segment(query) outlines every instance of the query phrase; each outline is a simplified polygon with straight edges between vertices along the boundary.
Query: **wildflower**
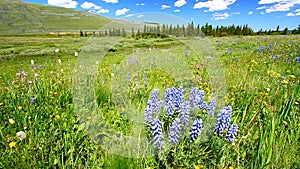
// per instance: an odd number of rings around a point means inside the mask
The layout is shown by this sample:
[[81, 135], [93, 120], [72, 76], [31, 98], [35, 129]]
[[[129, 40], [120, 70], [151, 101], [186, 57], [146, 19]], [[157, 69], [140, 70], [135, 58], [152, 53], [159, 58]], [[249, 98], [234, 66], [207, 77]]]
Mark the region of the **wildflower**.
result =
[[221, 133], [225, 130], [226, 131], [230, 124], [231, 120], [232, 110], [231, 106], [226, 106], [228, 107], [224, 107], [220, 112], [217, 117], [215, 132], [218, 134], [223, 134]]
[[207, 102], [203, 101], [200, 105], [201, 106], [199, 106], [201, 110], [206, 110], [207, 106]]
[[198, 93], [198, 105], [201, 105], [202, 101], [203, 102], [205, 94], [204, 90], [199, 90]]
[[144, 111], [145, 117], [145, 123], [147, 124], [151, 124], [152, 123], [153, 115], [151, 107], [151, 104], [147, 104], [147, 106]]
[[116, 64], [113, 64], [113, 70], [116, 71]]
[[168, 117], [172, 117], [173, 113], [173, 105], [172, 101], [168, 101], [166, 105], [167, 118]]
[[111, 77], [114, 77], [114, 73], [111, 73]]
[[10, 148], [14, 148], [16, 146], [16, 142], [13, 141], [9, 143]]
[[58, 53], [60, 49], [58, 48], [54, 50], [56, 51], [54, 52]]
[[282, 80], [283, 85], [284, 84], [288, 84], [289, 82], [286, 80]]
[[34, 60], [31, 60], [31, 65], [34, 65]]
[[266, 89], [269, 93], [270, 89], [270, 88], [266, 88]]
[[230, 142], [234, 142], [235, 139], [237, 135], [238, 129], [238, 125], [236, 124], [234, 124], [230, 126], [227, 133], [226, 137], [226, 141]]
[[128, 81], [131, 81], [131, 74], [132, 73], [128, 72], [127, 77]]
[[166, 89], [165, 97], [165, 101], [166, 103], [171, 102], [173, 102], [174, 99], [173, 96], [174, 93], [172, 92], [174, 91], [169, 88]]
[[58, 63], [61, 64], [61, 59], [58, 59]]
[[55, 120], [59, 120], [60, 119], [60, 115], [56, 114], [58, 115], [55, 115]]
[[78, 52], [76, 50], [74, 55], [75, 55], [76, 58], [78, 56]]
[[154, 90], [151, 95], [151, 102], [150, 100], [151, 107], [154, 112], [159, 112], [160, 107], [159, 103], [158, 94], [158, 89], [154, 89]]
[[187, 125], [189, 121], [190, 106], [188, 101], [183, 102], [180, 106], [180, 119], [182, 123], [182, 125]]
[[291, 60], [289, 56], [286, 60], [286, 62], [291, 62], [289, 61]]
[[34, 104], [35, 98], [34, 97], [30, 97], [29, 101], [30, 101], [31, 104]]
[[295, 79], [297, 77], [294, 75], [289, 75], [287, 76], [291, 79]]
[[11, 125], [15, 124], [15, 119], [14, 121], [11, 117], [9, 120], [9, 122]]
[[300, 62], [300, 57], [296, 57], [296, 58], [295, 62], [298, 63]]
[[179, 118], [175, 118], [173, 123], [172, 124], [170, 133], [169, 137], [169, 141], [170, 143], [175, 145], [176, 144], [179, 142], [180, 132], [181, 129], [180, 120]]
[[199, 76], [197, 80], [200, 82], [202, 82], [202, 78], [200, 77]]
[[197, 139], [201, 132], [203, 127], [202, 124], [203, 122], [201, 118], [196, 118], [196, 119], [193, 124], [190, 130], [190, 134], [191, 142], [195, 141]]
[[1, 106], [5, 103], [0, 102], [0, 106]]
[[146, 71], [143, 72], [143, 77], [144, 85], [148, 84], [147, 83], [147, 78]]
[[229, 50], [231, 54], [233, 50], [233, 49], [230, 47]]
[[208, 111], [208, 113], [207, 111], [208, 115], [213, 115], [215, 111], [217, 103], [215, 98], [214, 98], [210, 100]]
[[100, 63], [97, 61], [94, 63], [97, 65]]
[[190, 92], [190, 105], [192, 109], [195, 109], [196, 108], [198, 99], [197, 98], [197, 90], [198, 92], [197, 88], [193, 87]]
[[153, 128], [152, 126], [154, 140], [154, 144], [159, 148], [164, 148], [163, 136], [162, 133], [162, 124], [160, 120], [156, 117], [154, 121], [153, 122]]
[[20, 110], [22, 109], [22, 106], [19, 106], [17, 107], [19, 111]]
[[20, 131], [16, 133], [16, 137], [21, 140], [25, 139], [26, 137], [26, 133], [24, 131]]

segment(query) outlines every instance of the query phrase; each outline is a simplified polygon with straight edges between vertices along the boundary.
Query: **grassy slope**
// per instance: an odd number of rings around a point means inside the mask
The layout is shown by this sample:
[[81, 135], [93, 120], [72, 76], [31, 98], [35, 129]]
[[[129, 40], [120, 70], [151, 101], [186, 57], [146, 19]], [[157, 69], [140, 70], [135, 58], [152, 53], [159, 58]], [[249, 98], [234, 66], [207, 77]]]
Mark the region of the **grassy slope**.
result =
[[0, 34], [12, 34], [35, 33], [45, 33], [53, 31], [79, 31], [80, 29], [87, 30], [96, 30], [98, 29], [110, 21], [111, 19], [101, 16], [82, 11], [70, 9], [42, 5], [27, 3], [16, 1], [1, 0], [0, 3]]

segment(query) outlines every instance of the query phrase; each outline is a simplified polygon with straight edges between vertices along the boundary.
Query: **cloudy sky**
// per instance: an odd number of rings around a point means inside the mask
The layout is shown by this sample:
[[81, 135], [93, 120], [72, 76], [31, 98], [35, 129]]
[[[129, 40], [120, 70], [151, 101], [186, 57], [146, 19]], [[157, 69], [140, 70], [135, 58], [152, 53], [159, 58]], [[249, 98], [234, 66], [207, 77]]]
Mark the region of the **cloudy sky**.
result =
[[135, 17], [138, 19], [144, 18], [142, 13], [149, 12], [164, 13], [174, 15], [188, 21], [192, 21], [196, 24], [204, 25], [207, 22], [215, 26], [218, 25], [231, 25], [233, 24], [238, 25], [247, 24], [256, 31], [260, 29], [276, 29], [278, 24], [282, 30], [285, 26], [291, 29], [295, 29], [300, 23], [300, 0], [86, 0], [22, 0], [25, 2], [29, 2], [76, 9], [90, 11], [105, 16], [113, 18], [125, 18], [130, 16], [131, 18]]

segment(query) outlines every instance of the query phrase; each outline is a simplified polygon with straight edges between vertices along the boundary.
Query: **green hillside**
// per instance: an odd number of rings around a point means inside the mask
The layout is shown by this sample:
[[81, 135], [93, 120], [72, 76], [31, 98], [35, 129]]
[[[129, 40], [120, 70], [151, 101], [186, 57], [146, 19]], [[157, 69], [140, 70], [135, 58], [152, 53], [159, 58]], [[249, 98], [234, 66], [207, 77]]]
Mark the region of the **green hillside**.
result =
[[112, 20], [111, 19], [98, 15], [83, 11], [71, 9], [42, 5], [27, 3], [15, 0], [0, 0], [0, 34], [13, 34], [36, 33], [46, 33], [56, 31], [65, 31], [69, 32], [83, 30], [96, 30]]

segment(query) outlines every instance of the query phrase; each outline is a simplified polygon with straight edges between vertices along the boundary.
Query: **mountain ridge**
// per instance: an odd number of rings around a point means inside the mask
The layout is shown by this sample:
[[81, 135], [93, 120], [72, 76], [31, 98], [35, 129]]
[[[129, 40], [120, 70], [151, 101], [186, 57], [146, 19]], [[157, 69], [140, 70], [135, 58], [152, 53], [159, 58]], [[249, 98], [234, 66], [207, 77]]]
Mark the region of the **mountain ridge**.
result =
[[97, 30], [109, 22], [114, 20], [103, 16], [84, 11], [77, 10], [59, 7], [29, 3], [23, 2], [19, 0], [7, 1], [9, 0], [2, 0], [0, 3], [0, 34], [26, 34], [39, 33], [62, 32], [79, 32], [79, 30]]

